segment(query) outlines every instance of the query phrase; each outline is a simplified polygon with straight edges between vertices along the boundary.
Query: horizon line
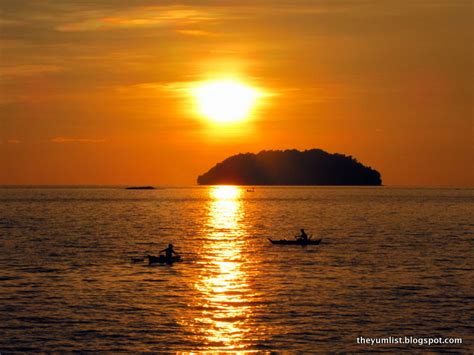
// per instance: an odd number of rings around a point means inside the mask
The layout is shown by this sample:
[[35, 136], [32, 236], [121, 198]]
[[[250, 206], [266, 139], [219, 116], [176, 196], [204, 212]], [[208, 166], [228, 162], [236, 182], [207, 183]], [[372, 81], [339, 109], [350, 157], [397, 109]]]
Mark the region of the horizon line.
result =
[[171, 188], [186, 187], [198, 187], [221, 186], [239, 186], [246, 187], [250, 186], [257, 187], [293, 187], [295, 188], [302, 187], [313, 188], [311, 187], [338, 188], [368, 188], [372, 187], [379, 188], [383, 187], [390, 188], [474, 188], [474, 184], [470, 185], [431, 184], [397, 184], [389, 185], [391, 184], [375, 185], [249, 185], [227, 184], [206, 185], [194, 184], [0, 184], [0, 188], [117, 188], [141, 186], [151, 186], [159, 189], [161, 187]]

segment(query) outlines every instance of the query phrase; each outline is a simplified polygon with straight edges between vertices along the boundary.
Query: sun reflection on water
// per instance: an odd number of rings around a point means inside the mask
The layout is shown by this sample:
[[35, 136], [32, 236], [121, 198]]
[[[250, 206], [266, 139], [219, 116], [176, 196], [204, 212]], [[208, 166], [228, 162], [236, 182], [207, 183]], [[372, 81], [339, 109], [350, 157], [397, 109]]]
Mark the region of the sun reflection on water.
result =
[[203, 259], [202, 272], [195, 285], [200, 295], [200, 301], [203, 312], [195, 319], [204, 338], [206, 350], [237, 350], [245, 347], [243, 341], [252, 328], [246, 325], [252, 312], [248, 302], [251, 292], [247, 280], [247, 275], [243, 267], [243, 258], [242, 253], [245, 243], [244, 211], [240, 197], [242, 192], [240, 188], [232, 186], [218, 186], [209, 188], [210, 200], [208, 207], [208, 222], [206, 228], [206, 241], [203, 246]]

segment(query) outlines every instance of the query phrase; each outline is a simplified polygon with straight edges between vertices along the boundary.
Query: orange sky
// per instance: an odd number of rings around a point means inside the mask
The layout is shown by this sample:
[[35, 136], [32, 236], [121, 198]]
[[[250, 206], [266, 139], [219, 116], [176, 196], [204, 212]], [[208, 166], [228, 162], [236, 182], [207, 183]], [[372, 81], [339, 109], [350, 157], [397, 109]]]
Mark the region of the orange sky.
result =
[[[70, 1], [3, 0], [1, 8], [0, 109], [0, 184], [194, 184], [197, 176], [228, 156], [241, 152], [257, 152], [264, 149], [316, 148], [353, 155], [360, 161], [379, 170], [386, 185], [474, 185], [473, 143], [473, 47], [472, 2], [451, 0], [399, 1], [335, 1], [331, 0], [239, 1], [118, 1], [114, 0]], [[245, 122], [223, 125], [213, 124], [198, 115], [184, 88], [193, 83], [230, 75], [266, 92], [251, 115]]]

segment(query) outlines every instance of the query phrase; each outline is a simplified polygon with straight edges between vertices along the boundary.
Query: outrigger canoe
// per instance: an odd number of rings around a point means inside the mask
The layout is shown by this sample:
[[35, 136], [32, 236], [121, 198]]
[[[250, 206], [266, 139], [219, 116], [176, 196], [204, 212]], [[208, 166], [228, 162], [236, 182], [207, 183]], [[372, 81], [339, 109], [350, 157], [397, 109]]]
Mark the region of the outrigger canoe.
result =
[[283, 245], [299, 245], [303, 246], [310, 245], [318, 245], [321, 243], [322, 239], [318, 239], [298, 240], [273, 240], [269, 238], [268, 239], [272, 244]]
[[147, 257], [149, 261], [149, 264], [161, 263], [162, 264], [166, 263], [167, 264], [172, 264], [172, 263], [181, 261], [181, 257], [179, 256], [174, 256], [170, 258], [167, 258], [163, 255], [158, 256], [154, 256], [148, 255]]

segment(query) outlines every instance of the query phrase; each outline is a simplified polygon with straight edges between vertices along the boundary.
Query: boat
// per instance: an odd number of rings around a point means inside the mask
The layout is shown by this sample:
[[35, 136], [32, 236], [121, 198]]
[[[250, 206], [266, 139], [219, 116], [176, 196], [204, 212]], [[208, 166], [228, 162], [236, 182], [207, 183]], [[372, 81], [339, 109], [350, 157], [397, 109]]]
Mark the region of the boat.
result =
[[272, 244], [281, 245], [299, 245], [303, 246], [310, 245], [318, 245], [321, 243], [322, 239], [318, 239], [298, 240], [299, 239], [291, 240], [273, 240], [269, 238], [268, 239]]
[[127, 190], [155, 190], [156, 188], [152, 186], [130, 186], [125, 188]]
[[154, 264], [158, 263], [165, 264], [172, 264], [172, 263], [181, 261], [181, 257], [179, 256], [174, 256], [170, 258], [167, 258], [163, 255], [157, 256], [153, 256], [149, 255], [147, 256], [149, 263], [150, 264]]

